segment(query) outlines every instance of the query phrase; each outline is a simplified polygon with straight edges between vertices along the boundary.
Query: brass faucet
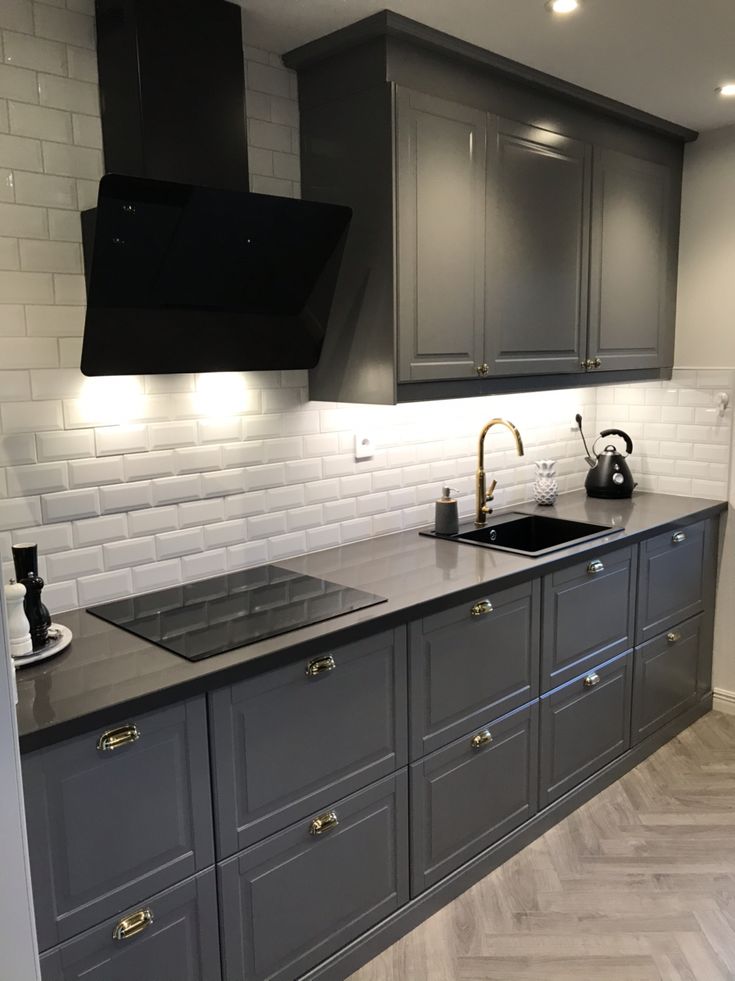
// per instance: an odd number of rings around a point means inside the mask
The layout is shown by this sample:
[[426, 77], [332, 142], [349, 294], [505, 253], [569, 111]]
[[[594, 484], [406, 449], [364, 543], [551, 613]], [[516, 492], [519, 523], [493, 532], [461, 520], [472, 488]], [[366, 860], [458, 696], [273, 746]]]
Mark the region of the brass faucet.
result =
[[524, 453], [523, 443], [519, 432], [513, 424], [506, 420], [499, 418], [493, 418], [482, 429], [479, 437], [478, 454], [478, 467], [476, 473], [476, 511], [475, 526], [480, 527], [485, 525], [487, 516], [493, 512], [489, 504], [493, 499], [493, 494], [497, 484], [496, 480], [492, 481], [490, 488], [486, 490], [486, 474], [484, 468], [484, 448], [485, 438], [489, 430], [496, 425], [503, 425], [509, 430], [515, 439], [518, 455], [523, 457]]

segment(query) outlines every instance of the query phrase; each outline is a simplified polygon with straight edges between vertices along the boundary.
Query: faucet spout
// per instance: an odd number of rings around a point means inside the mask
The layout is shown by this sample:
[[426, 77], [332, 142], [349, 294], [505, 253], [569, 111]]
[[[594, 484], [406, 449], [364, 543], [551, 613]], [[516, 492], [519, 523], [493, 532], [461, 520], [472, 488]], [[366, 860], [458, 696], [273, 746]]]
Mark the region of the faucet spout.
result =
[[484, 454], [485, 438], [489, 430], [496, 425], [502, 425], [510, 431], [514, 438], [518, 455], [523, 457], [524, 451], [522, 439], [518, 429], [510, 422], [501, 418], [493, 418], [482, 429], [479, 437], [478, 450], [478, 464], [476, 474], [476, 510], [475, 525], [480, 528], [486, 524], [487, 515], [492, 513], [492, 509], [488, 504], [492, 500], [497, 481], [493, 480], [489, 489], [486, 488], [486, 475], [484, 465]]

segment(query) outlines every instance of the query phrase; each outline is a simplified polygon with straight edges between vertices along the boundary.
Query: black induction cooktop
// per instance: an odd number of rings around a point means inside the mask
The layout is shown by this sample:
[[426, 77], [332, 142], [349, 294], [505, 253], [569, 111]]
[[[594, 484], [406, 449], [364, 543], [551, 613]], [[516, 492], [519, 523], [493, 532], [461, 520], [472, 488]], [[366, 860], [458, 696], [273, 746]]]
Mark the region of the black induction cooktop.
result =
[[386, 601], [383, 597], [269, 564], [89, 608], [87, 612], [192, 661], [199, 660]]

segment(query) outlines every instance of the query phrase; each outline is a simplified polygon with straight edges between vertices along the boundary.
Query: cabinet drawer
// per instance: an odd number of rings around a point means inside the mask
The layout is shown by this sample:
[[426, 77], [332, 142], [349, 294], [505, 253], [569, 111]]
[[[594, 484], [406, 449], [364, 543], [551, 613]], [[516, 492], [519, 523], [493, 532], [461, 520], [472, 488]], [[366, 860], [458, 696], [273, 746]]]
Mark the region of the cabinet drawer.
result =
[[132, 908], [45, 954], [41, 959], [42, 981], [173, 981], [221, 981], [215, 871], [210, 869]]
[[635, 653], [633, 703], [632, 740], [634, 744], [652, 733], [695, 703], [698, 696], [697, 684], [700, 659], [704, 634], [704, 616], [698, 615], [638, 648]]
[[633, 644], [635, 577], [634, 548], [628, 547], [598, 556], [592, 553], [581, 562], [544, 576], [543, 588], [542, 692], [546, 692], [575, 677], [589, 668], [629, 649]]
[[437, 749], [480, 725], [526, 703], [538, 695], [540, 582], [534, 581], [496, 593], [484, 594], [444, 612], [429, 616], [409, 626], [411, 693], [411, 755], [414, 760]]
[[410, 767], [412, 831], [412, 895], [416, 895], [451, 872], [534, 815], [537, 809], [537, 733], [538, 703], [533, 703], [503, 717], [478, 732], [464, 737]]
[[628, 749], [630, 741], [630, 717], [632, 669], [632, 653], [628, 652], [615, 658], [542, 697], [541, 701], [540, 782], [539, 805], [543, 807], [560, 797]]
[[325, 650], [323, 655], [295, 662], [210, 694], [216, 820], [219, 858], [226, 857], [326, 805], [405, 765], [407, 743], [405, 629], [380, 633], [342, 648]]
[[[311, 813], [304, 820], [220, 864], [218, 871], [224, 976], [227, 981], [291, 981], [370, 928], [408, 900], [408, 826], [406, 769], [328, 807], [323, 814]], [[315, 835], [319, 818], [324, 822], [322, 834]]]
[[714, 602], [714, 571], [715, 559], [713, 527], [711, 521], [703, 521], [672, 531], [668, 531], [642, 543], [640, 547], [640, 585], [639, 590], [637, 644], [649, 640], [676, 624], [700, 612]]
[[29, 754], [22, 759], [30, 858], [39, 945], [42, 951], [70, 937], [214, 863], [205, 700], [202, 696], [152, 713], [111, 721], [109, 726]]

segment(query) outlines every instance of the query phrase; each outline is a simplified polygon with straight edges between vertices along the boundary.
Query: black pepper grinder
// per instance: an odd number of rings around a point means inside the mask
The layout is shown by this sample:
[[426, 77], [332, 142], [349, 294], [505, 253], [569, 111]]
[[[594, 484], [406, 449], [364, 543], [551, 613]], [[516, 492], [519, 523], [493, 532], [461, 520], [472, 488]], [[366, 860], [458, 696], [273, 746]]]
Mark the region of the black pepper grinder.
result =
[[46, 644], [48, 640], [48, 629], [51, 623], [51, 618], [48, 610], [42, 601], [41, 594], [44, 584], [43, 579], [37, 575], [38, 563], [37, 544], [22, 543], [12, 546], [12, 551], [16, 575], [16, 580], [24, 585], [26, 589], [26, 595], [24, 601], [24, 610], [29, 623], [32, 642], [34, 652], [41, 650]]

